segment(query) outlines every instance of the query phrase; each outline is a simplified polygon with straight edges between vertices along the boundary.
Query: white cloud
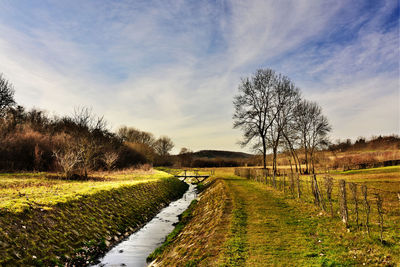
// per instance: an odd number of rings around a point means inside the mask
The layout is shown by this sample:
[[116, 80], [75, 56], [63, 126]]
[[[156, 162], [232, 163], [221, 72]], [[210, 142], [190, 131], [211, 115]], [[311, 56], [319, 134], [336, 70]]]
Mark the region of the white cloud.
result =
[[[94, 112], [104, 115], [114, 128], [124, 124], [150, 131], [158, 135], [165, 134], [173, 137], [178, 149], [183, 146], [194, 149], [211, 148], [240, 150], [236, 143], [241, 133], [232, 129], [232, 99], [240, 79], [260, 67], [272, 67], [292, 77], [296, 83], [304, 87], [305, 95], [321, 103], [332, 122], [335, 137], [358, 136], [399, 130], [398, 67], [398, 28], [385, 31], [381, 29], [383, 20], [394, 8], [389, 0], [373, 14], [356, 14], [357, 10], [346, 1], [261, 1], [220, 1], [216, 3], [175, 1], [169, 3], [165, 1], [125, 3], [54, 3], [49, 7], [33, 8], [31, 12], [15, 5], [4, 6], [3, 11], [17, 16], [27, 11], [32, 17], [25, 17], [23, 22], [0, 20], [0, 69], [15, 86], [18, 103], [29, 107], [36, 106], [60, 114], [71, 113], [74, 106], [85, 105], [93, 107]], [[354, 35], [341, 42], [325, 43], [320, 47], [314, 43], [328, 38], [341, 28], [353, 31]]]

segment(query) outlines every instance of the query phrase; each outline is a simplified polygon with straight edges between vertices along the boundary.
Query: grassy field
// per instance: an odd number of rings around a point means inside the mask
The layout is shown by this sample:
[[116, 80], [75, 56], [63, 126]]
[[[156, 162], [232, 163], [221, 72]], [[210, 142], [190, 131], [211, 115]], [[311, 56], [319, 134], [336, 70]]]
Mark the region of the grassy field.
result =
[[140, 183], [154, 181], [172, 176], [162, 171], [154, 170], [151, 171], [133, 171], [105, 173], [95, 173], [89, 176], [89, 180], [83, 181], [63, 180], [57, 174], [49, 173], [4, 173], [0, 174], [0, 211], [22, 212], [26, 209], [33, 207], [39, 207], [47, 210], [58, 203], [64, 203], [81, 197], [98, 193], [99, 191], [115, 189], [124, 186], [129, 186]]
[[333, 178], [338, 179], [343, 179], [350, 182], [354, 182], [367, 185], [368, 187], [380, 190], [384, 190], [395, 193], [400, 192], [400, 166], [388, 166], [390, 167], [385, 167], [366, 169], [355, 170], [343, 171], [337, 171], [329, 173]]
[[42, 173], [4, 174], [0, 175], [0, 197], [1, 201], [0, 224], [0, 266], [65, 266], [86, 266], [102, 253], [108, 250], [111, 246], [138, 229], [149, 220], [163, 207], [173, 200], [182, 196], [188, 186], [169, 174], [159, 171], [126, 171], [128, 172], [96, 173], [86, 181], [69, 181], [60, 179], [56, 174]]
[[[171, 246], [169, 254], [163, 254], [159, 260], [160, 266], [166, 266], [172, 262], [180, 260], [183, 266], [332, 266], [377, 265], [392, 265], [396, 266], [400, 264], [400, 234], [398, 224], [390, 224], [386, 217], [385, 224], [384, 244], [381, 243], [375, 231], [369, 237], [365, 230], [357, 231], [353, 228], [346, 228], [338, 217], [333, 218], [310, 201], [294, 198], [289, 194], [276, 189], [269, 185], [233, 175], [233, 168], [222, 168], [217, 170], [214, 178], [229, 197], [230, 209], [225, 211], [224, 223], [219, 222], [212, 225], [206, 221], [202, 222], [205, 229], [217, 228], [219, 235], [225, 238], [217, 238], [214, 232], [209, 232], [207, 240], [219, 239], [212, 249], [208, 245], [192, 254], [190, 250], [183, 251], [178, 248], [198, 246], [199, 240], [204, 240], [203, 236], [198, 236], [190, 222], [189, 227], [182, 230], [182, 236], [191, 236], [186, 240], [178, 239]], [[343, 177], [347, 179], [359, 179], [363, 182], [372, 181], [382, 174], [389, 174], [388, 180], [394, 181], [398, 178], [390, 178], [390, 174], [396, 177], [398, 168], [390, 167], [354, 173], [336, 173], [337, 177]], [[215, 250], [220, 251], [218, 261], [210, 261], [209, 254]], [[213, 201], [202, 198], [197, 205]], [[184, 260], [174, 251], [181, 251], [184, 255]], [[360, 213], [360, 220], [364, 217]]]

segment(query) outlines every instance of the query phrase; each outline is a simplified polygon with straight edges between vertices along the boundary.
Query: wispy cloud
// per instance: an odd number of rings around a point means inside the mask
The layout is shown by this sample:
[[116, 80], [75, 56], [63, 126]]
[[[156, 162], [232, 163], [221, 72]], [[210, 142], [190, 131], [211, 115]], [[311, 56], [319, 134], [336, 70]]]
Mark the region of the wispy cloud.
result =
[[380, 1], [371, 5], [362, 1], [261, 1], [90, 1], [46, 2], [39, 6], [28, 1], [4, 2], [0, 3], [0, 70], [15, 84], [17, 103], [30, 107], [35, 106], [60, 114], [68, 114], [78, 105], [92, 106], [95, 112], [104, 115], [114, 128], [122, 124], [134, 126], [154, 133], [171, 135], [178, 147], [233, 149], [241, 149], [235, 144], [241, 134], [232, 128], [232, 100], [241, 77], [245, 77], [260, 67], [271, 67], [291, 77], [303, 90], [305, 96], [321, 103], [334, 128], [333, 138], [356, 137], [360, 135], [399, 133], [399, 74], [398, 1]]

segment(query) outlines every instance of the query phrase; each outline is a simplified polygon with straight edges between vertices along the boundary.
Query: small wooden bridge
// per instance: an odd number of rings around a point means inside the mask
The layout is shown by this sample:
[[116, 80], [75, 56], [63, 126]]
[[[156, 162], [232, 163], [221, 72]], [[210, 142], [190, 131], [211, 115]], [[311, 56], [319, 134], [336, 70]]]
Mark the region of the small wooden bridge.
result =
[[[212, 174], [206, 175], [201, 175], [197, 172], [199, 171], [194, 171], [194, 173], [190, 172], [188, 173], [185, 169], [183, 175], [179, 174], [174, 176], [177, 178], [183, 181], [186, 181], [186, 179], [191, 183], [197, 184], [198, 183], [202, 182], [208, 178]], [[197, 180], [194, 183], [193, 181], [192, 183], [193, 179]]]

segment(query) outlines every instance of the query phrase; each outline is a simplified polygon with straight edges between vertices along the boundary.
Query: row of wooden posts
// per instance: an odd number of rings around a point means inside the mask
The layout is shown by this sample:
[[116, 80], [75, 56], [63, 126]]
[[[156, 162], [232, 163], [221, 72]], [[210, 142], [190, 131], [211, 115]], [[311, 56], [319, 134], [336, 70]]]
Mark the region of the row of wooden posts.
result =
[[[302, 179], [299, 175], [294, 173], [277, 175], [270, 174], [267, 169], [241, 168], [235, 168], [235, 175], [243, 177], [268, 184], [274, 188], [280, 190], [294, 198], [301, 200], [306, 200], [305, 193], [310, 193], [312, 202], [319, 207], [325, 212], [330, 214], [330, 216], [335, 217], [335, 213], [333, 205], [334, 201], [338, 203], [338, 213], [341, 219], [348, 229], [350, 226], [348, 200], [352, 202], [353, 208], [351, 209], [356, 230], [361, 230], [360, 226], [364, 226], [368, 235], [371, 235], [371, 212], [372, 206], [375, 201], [376, 208], [380, 241], [383, 242], [384, 222], [384, 218], [383, 199], [381, 193], [377, 192], [373, 192], [373, 198], [370, 198], [367, 186], [341, 180], [337, 180], [337, 189], [338, 197], [336, 201], [332, 196], [336, 179], [335, 181], [331, 176], [327, 175], [318, 181], [316, 175], [310, 175], [309, 181]], [[361, 223], [360, 214], [362, 210], [364, 214], [364, 219]], [[358, 189], [360, 185], [361, 191], [361, 200], [359, 197]], [[346, 183], [350, 192], [350, 197], [348, 193]], [[303, 183], [307, 184], [305, 189]], [[399, 196], [398, 194], [400, 204], [400, 193]]]

